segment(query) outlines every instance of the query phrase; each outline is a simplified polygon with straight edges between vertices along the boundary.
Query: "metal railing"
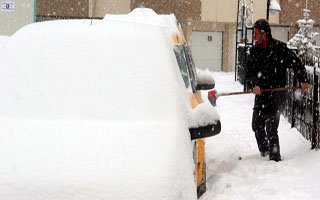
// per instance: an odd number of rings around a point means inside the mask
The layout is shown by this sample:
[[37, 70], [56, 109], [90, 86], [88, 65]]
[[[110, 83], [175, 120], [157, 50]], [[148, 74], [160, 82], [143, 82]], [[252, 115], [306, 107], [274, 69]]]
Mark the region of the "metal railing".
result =
[[[307, 140], [311, 141], [311, 149], [318, 149], [320, 146], [320, 130], [319, 107], [319, 101], [320, 95], [319, 86], [320, 82], [319, 75], [320, 77], [319, 59], [314, 61], [314, 66], [308, 66], [308, 75], [310, 82], [310, 87], [307, 91], [300, 94], [298, 90], [293, 91], [289, 92], [285, 109], [283, 114], [285, 115], [292, 127], [296, 127], [300, 132]], [[291, 70], [288, 70], [287, 77], [287, 86], [297, 86], [297, 80], [294, 74]]]

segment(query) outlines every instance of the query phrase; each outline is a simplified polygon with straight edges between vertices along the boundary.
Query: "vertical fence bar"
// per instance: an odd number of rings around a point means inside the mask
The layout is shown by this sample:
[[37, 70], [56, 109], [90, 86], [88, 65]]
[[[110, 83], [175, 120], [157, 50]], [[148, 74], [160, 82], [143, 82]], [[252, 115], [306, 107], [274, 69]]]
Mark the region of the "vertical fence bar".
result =
[[[294, 94], [294, 90], [292, 93], [292, 101], [291, 116], [291, 124], [292, 122], [291, 126], [292, 128], [295, 127], [296, 121], [296, 113], [297, 101], [295, 99]], [[293, 86], [296, 86], [297, 84], [297, 82], [294, 72], [292, 72], [292, 76], [290, 77], [294, 80], [292, 82]]]
[[313, 124], [312, 137], [311, 148], [314, 149], [319, 148], [319, 131], [318, 127], [319, 117], [319, 92], [318, 88], [319, 84], [318, 75], [316, 71], [316, 67], [314, 67], [314, 75], [313, 94]]

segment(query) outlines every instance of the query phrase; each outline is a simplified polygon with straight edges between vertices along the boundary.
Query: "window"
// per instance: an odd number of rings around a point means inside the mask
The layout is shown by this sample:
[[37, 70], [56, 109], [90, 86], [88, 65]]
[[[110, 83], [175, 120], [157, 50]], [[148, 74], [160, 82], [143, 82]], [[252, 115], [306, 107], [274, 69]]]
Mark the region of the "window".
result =
[[180, 69], [180, 72], [183, 78], [186, 88], [189, 88], [190, 86], [189, 74], [188, 69], [188, 63], [186, 57], [185, 58], [184, 47], [181, 45], [175, 45], [174, 48], [175, 55]]
[[187, 58], [187, 61], [189, 74], [192, 90], [195, 94], [196, 91], [197, 79], [197, 74], [196, 69], [191, 53], [189, 46], [186, 44], [182, 47], [184, 47], [184, 51]]

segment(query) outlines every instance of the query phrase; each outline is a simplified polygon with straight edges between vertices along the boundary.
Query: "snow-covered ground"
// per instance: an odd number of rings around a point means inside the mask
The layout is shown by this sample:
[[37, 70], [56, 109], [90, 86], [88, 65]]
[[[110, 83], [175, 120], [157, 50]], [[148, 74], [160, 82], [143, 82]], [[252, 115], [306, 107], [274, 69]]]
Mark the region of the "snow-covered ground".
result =
[[[320, 152], [314, 150], [310, 150], [311, 145], [309, 141], [305, 140], [299, 132], [294, 128], [292, 130], [290, 124], [282, 117], [280, 123], [279, 132], [281, 152], [283, 161], [279, 162], [270, 161], [267, 157], [264, 158], [260, 157], [253, 131], [251, 129], [251, 119], [254, 96], [251, 94], [247, 95], [219, 97], [217, 103], [222, 125], [222, 130], [219, 135], [206, 139], [207, 179], [207, 191], [199, 200], [209, 200], [213, 199], [218, 200], [281, 200], [312, 200], [320, 198]], [[242, 87], [239, 83], [234, 81], [234, 72], [226, 73], [220, 72], [214, 74], [217, 92], [237, 91], [241, 91]]]

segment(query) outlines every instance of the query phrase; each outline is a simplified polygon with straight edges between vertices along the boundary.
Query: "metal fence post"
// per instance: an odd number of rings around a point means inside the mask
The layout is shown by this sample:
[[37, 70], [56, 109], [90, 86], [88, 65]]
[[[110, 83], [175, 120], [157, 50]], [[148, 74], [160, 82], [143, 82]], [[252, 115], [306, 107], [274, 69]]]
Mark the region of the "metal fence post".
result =
[[[297, 101], [295, 99], [294, 94], [294, 90], [292, 93], [292, 101], [291, 116], [291, 128], [295, 127], [295, 120], [296, 122], [295, 115]], [[293, 80], [292, 85], [295, 86], [297, 85], [297, 79], [294, 72], [292, 72], [293, 74], [292, 73], [292, 78]]]
[[318, 127], [319, 119], [319, 99], [318, 95], [319, 95], [318, 89], [319, 83], [318, 76], [316, 72], [316, 67], [314, 67], [314, 77], [313, 94], [313, 123], [312, 136], [311, 149], [319, 148], [319, 131]]

